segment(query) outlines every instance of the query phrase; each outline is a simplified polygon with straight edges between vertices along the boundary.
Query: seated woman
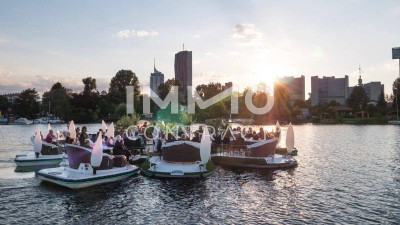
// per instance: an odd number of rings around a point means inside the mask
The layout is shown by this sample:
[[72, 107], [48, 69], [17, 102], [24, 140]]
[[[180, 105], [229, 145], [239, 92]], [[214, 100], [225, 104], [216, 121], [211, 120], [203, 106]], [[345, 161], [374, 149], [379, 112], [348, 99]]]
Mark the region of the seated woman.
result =
[[45, 139], [46, 142], [48, 143], [52, 143], [52, 140], [57, 137], [55, 136], [53, 130], [50, 129], [48, 134]]
[[116, 140], [113, 150], [113, 155], [124, 155], [129, 161], [129, 156], [133, 155], [129, 152], [124, 144], [124, 143], [123, 139], [119, 136], [118, 137], [117, 135]]

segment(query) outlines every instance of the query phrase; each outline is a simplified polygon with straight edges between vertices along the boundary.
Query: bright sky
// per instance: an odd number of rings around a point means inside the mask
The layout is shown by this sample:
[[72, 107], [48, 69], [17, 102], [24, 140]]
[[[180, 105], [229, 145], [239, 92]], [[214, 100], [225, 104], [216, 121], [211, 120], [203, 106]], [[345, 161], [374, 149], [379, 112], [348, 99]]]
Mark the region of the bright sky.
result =
[[356, 85], [358, 77], [358, 64], [363, 69], [363, 82], [382, 81], [385, 85], [386, 92], [390, 91], [391, 84], [398, 75], [398, 61], [391, 60], [391, 47], [400, 46], [400, 5], [398, 0], [390, 1], [359, 1], [355, 0], [335, 1], [166, 1], [42, 1], [0, 0], [0, 94], [17, 91], [33, 86], [40, 92], [50, 89], [52, 84], [59, 81], [69, 88], [76, 90], [83, 90], [82, 78], [89, 76], [96, 78], [99, 90], [107, 90], [111, 78], [121, 69], [130, 69], [137, 74], [141, 83], [145, 85], [149, 85], [149, 76], [153, 69], [153, 58], [156, 58], [156, 68], [166, 75], [166, 79], [174, 77], [174, 54], [182, 49], [182, 43], [185, 43], [185, 49], [193, 51], [193, 81], [195, 85], [212, 81], [225, 82], [231, 81], [242, 89], [248, 86], [253, 86], [262, 80], [271, 86], [275, 76], [306, 76], [306, 93], [311, 91], [310, 77], [315, 75], [343, 77], [347, 73], [350, 77], [350, 85]]

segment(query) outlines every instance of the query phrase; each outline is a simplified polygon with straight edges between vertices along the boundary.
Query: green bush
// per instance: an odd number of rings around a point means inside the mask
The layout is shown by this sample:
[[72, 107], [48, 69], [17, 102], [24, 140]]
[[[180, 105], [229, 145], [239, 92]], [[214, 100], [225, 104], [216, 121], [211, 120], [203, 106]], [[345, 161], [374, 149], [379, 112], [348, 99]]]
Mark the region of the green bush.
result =
[[124, 116], [119, 119], [116, 123], [116, 128], [119, 130], [124, 130], [128, 128], [129, 126], [136, 125], [140, 117], [136, 114], [131, 114], [133, 115]]

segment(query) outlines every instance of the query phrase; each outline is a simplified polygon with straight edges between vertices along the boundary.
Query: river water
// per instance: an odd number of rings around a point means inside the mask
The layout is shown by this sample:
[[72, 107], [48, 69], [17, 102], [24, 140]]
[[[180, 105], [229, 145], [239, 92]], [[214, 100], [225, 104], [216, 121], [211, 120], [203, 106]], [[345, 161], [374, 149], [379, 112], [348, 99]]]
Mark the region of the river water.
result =
[[[36, 177], [34, 172], [15, 172], [14, 158], [16, 154], [25, 154], [33, 148], [28, 138], [38, 129], [47, 130], [47, 125], [15, 126], [0, 126], [0, 224], [233, 224], [294, 224], [303, 223], [346, 224], [350, 223], [365, 224], [379, 223], [400, 224], [400, 126], [302, 125], [294, 127], [296, 138], [295, 146], [300, 150], [297, 159], [299, 163], [298, 168], [282, 171], [257, 171], [235, 170], [218, 167], [211, 177], [200, 180], [162, 180], [139, 176], [119, 182], [80, 190], [70, 190], [42, 182]], [[94, 131], [101, 125], [90, 125], [88, 129]], [[61, 131], [66, 125], [52, 127]]]

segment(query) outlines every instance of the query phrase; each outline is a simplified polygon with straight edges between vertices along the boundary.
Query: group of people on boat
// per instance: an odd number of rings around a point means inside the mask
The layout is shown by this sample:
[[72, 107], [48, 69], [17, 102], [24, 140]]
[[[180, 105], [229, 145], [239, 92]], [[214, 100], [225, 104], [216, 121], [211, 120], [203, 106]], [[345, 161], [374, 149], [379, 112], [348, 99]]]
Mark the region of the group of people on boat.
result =
[[[112, 148], [112, 152], [110, 151], [106, 152], [115, 155], [125, 155], [128, 160], [130, 156], [132, 156], [131, 150], [135, 147], [137, 140], [142, 146], [145, 140], [140, 136], [138, 130], [134, 133], [137, 138], [132, 142], [128, 136], [133, 136], [131, 132], [129, 135], [125, 132], [122, 133], [122, 135], [117, 135], [114, 137], [108, 137], [106, 134], [107, 130], [103, 131], [101, 128], [96, 134], [88, 134], [88, 130], [87, 126], [82, 126], [82, 130], [77, 126], [75, 130], [76, 134], [77, 135], [73, 138], [68, 130], [61, 132], [57, 131], [56, 135], [54, 131], [51, 128], [45, 138], [40, 131], [40, 135], [43, 142], [49, 143], [57, 145], [64, 142], [70, 144], [81, 146], [87, 148], [93, 148], [94, 144], [100, 134], [102, 141], [102, 145], [108, 147]], [[124, 144], [127, 139], [129, 141], [128, 145]], [[133, 147], [130, 150], [129, 147]]]

